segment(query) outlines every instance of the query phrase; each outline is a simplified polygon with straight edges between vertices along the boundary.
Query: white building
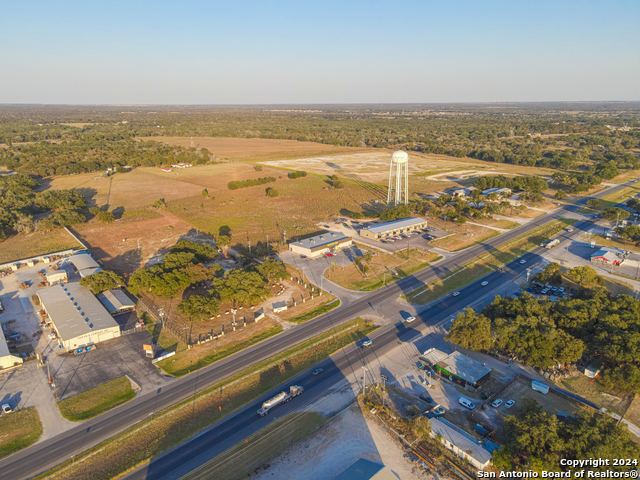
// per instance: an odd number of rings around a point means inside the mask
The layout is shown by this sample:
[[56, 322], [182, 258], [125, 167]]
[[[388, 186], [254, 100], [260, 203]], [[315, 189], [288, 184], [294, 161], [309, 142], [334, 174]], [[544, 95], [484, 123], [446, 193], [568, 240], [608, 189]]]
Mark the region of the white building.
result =
[[82, 348], [121, 336], [120, 327], [108, 312], [91, 292], [89, 288], [81, 286], [77, 283], [69, 283], [64, 286], [58, 285], [39, 290], [37, 294], [41, 304], [59, 338], [59, 343], [65, 351], [71, 351], [75, 349]]
[[442, 418], [430, 418], [431, 428], [430, 436], [435, 439], [439, 436], [442, 444], [447, 448], [462, 458], [466, 460], [477, 469], [482, 470], [491, 464], [492, 457], [492, 453], [483, 447], [482, 442], [446, 420]]
[[4, 334], [0, 334], [0, 369], [4, 369], [12, 367], [15, 365], [19, 365], [23, 363], [23, 359], [21, 357], [15, 356], [10, 353], [6, 339]]
[[323, 234], [302, 240], [290, 243], [289, 248], [290, 251], [304, 255], [310, 258], [317, 257], [330, 252], [334, 249], [352, 245], [353, 241], [352, 238], [347, 236], [340, 232], [328, 232]]
[[85, 277], [102, 270], [102, 268], [93, 258], [90, 253], [86, 252], [82, 253], [76, 254], [69, 258], [69, 262], [73, 265], [76, 270], [81, 277]]
[[425, 219], [418, 217], [411, 217], [409, 218], [401, 219], [365, 228], [360, 230], [359, 234], [365, 237], [375, 239], [396, 235], [427, 227], [427, 222]]

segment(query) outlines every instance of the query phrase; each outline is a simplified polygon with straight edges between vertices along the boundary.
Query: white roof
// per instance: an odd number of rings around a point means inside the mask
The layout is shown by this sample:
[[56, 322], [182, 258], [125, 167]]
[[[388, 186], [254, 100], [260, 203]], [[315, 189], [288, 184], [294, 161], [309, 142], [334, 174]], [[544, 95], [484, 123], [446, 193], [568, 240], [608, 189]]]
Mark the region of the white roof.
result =
[[100, 301], [110, 313], [123, 309], [131, 309], [135, 308], [135, 304], [121, 289], [114, 289], [112, 290], [108, 290], [97, 295], [97, 297]]
[[63, 286], [57, 285], [39, 290], [37, 294], [63, 340], [67, 341], [78, 336], [119, 326], [112, 317], [92, 293], [89, 288], [81, 286], [77, 283], [69, 283]]
[[449, 372], [466, 381], [471, 383], [475, 383], [486, 375], [491, 372], [492, 369], [473, 359], [465, 355], [458, 351], [455, 351], [438, 362], [438, 366], [445, 369]]
[[367, 228], [370, 232], [375, 233], [380, 233], [400, 228], [404, 228], [418, 224], [426, 222], [423, 218], [417, 217], [408, 217], [410, 218], [401, 219], [385, 223], [371, 227]]
[[311, 249], [322, 246], [331, 244], [335, 242], [339, 242], [352, 239], [341, 232], [327, 231], [329, 232], [319, 235], [298, 241], [292, 244], [294, 245], [306, 248]]
[[435, 348], [431, 348], [426, 350], [422, 356], [423, 358], [427, 360], [432, 364], [436, 364], [448, 356], [449, 354]]
[[79, 271], [86, 269], [92, 269], [101, 268], [99, 264], [95, 261], [89, 253], [79, 253], [81, 254], [76, 254], [70, 257], [69, 260], [76, 268]]
[[434, 435], [440, 435], [441, 437], [465, 452], [468, 455], [476, 460], [481, 464], [484, 465], [492, 459], [492, 453], [488, 451], [482, 446], [481, 442], [469, 434], [460, 429], [445, 419], [431, 418], [430, 421], [431, 425], [431, 429]]

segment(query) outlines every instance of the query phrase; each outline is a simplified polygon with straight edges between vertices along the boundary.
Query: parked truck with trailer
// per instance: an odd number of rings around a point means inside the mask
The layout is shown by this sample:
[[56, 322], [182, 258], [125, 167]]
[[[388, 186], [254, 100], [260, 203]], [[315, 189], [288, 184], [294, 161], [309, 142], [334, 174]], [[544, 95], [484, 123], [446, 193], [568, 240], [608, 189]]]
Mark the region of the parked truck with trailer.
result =
[[560, 243], [560, 240], [558, 239], [553, 239], [555, 240], [551, 240], [546, 243], [545, 246], [546, 249], [550, 249]]
[[303, 393], [304, 391], [304, 387], [294, 385], [289, 387], [289, 392], [284, 391], [264, 402], [261, 408], [256, 412], [262, 417], [267, 415], [270, 410], [281, 404], [288, 402], [293, 398]]

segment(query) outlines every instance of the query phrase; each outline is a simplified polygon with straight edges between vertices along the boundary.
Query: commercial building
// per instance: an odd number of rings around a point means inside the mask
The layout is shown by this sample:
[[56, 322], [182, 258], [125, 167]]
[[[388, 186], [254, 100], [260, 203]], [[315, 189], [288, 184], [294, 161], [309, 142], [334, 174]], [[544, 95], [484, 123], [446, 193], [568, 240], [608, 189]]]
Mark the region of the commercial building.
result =
[[23, 363], [23, 359], [21, 357], [15, 356], [10, 353], [8, 345], [4, 333], [0, 333], [0, 369], [4, 369], [12, 367]]
[[444, 446], [462, 458], [466, 460], [477, 469], [481, 470], [491, 465], [492, 453], [483, 446], [482, 442], [443, 418], [430, 418], [431, 429], [430, 436], [434, 439], [439, 438]]
[[75, 269], [81, 277], [85, 277], [102, 270], [101, 266], [96, 262], [88, 252], [73, 255], [69, 258], [69, 262], [73, 265]]
[[360, 235], [368, 238], [377, 239], [400, 234], [427, 227], [427, 221], [419, 217], [411, 217], [409, 218], [401, 219], [361, 229], [359, 233]]
[[123, 290], [117, 289], [108, 290], [97, 295], [98, 299], [111, 315], [114, 316], [132, 311], [136, 308], [135, 304], [126, 294]]
[[591, 255], [590, 259], [591, 263], [608, 266], [622, 266], [636, 268], [640, 268], [640, 254], [632, 251], [626, 251], [621, 249], [610, 247], [602, 247]]
[[434, 370], [444, 377], [463, 386], [469, 385], [474, 388], [478, 388], [484, 381], [488, 379], [492, 369], [484, 365], [457, 351], [448, 354], [432, 347], [424, 353], [421, 358], [431, 364]]
[[57, 285], [39, 290], [37, 294], [43, 309], [59, 338], [59, 344], [61, 348], [67, 351], [86, 347], [110, 339], [121, 336], [120, 328], [113, 318], [86, 286], [81, 286], [77, 283], [70, 283], [63, 286]]
[[68, 275], [66, 271], [61, 269], [47, 273], [45, 277], [47, 282], [52, 285], [58, 283], [64, 283], [68, 281]]
[[341, 247], [349, 246], [353, 244], [352, 238], [347, 236], [340, 232], [329, 232], [302, 240], [290, 243], [289, 248], [290, 251], [304, 255], [311, 258], [320, 256]]

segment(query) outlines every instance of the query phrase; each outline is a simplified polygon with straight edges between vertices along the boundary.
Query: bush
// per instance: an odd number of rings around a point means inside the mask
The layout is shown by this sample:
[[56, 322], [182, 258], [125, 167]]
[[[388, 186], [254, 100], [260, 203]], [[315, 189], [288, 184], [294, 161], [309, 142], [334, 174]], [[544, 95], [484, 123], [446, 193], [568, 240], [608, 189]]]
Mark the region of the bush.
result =
[[121, 166], [117, 166], [116, 169], [116, 173], [127, 173], [128, 171], [127, 169]]
[[255, 171], [262, 171], [262, 166], [260, 165], [254, 165], [254, 167], [253, 167]]
[[94, 215], [95, 216], [99, 214], [101, 210], [97, 207], [90, 207], [89, 210], [90, 214]]
[[228, 182], [228, 188], [231, 190], [259, 185], [262, 185], [268, 183], [272, 183], [277, 180], [273, 177], [265, 177], [263, 178], [259, 178], [255, 180], [234, 181]]
[[266, 192], [266, 196], [271, 198], [278, 197], [279, 195], [278, 191], [274, 188], [267, 188]]
[[305, 177], [307, 176], [307, 172], [303, 171], [294, 171], [296, 172], [292, 172], [288, 175], [290, 179], [294, 179], [298, 178]]
[[116, 219], [114, 215], [110, 212], [101, 211], [96, 215], [96, 219], [100, 222], [105, 223], [111, 223], [115, 221]]

